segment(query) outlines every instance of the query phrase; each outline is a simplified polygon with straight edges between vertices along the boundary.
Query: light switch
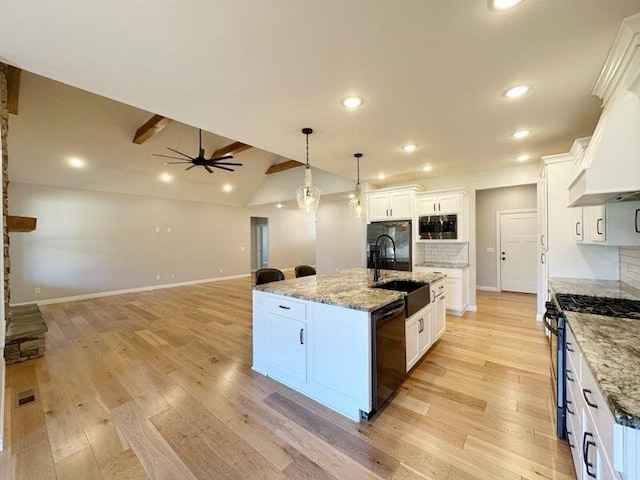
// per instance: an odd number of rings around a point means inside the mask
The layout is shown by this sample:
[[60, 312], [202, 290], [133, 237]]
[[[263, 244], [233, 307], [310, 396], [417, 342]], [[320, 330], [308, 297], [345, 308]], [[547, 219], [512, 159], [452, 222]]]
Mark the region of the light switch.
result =
[[487, 253], [495, 253], [495, 248], [493, 247], [487, 247]]

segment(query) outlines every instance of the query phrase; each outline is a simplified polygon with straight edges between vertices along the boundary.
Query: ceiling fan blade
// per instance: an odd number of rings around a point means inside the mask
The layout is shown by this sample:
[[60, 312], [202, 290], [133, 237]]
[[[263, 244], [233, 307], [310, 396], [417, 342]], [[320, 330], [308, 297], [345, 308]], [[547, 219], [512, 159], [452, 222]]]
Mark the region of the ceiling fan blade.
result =
[[217, 163], [210, 164], [208, 165], [213, 166], [223, 165], [228, 166], [243, 166], [243, 164], [241, 163], [223, 162], [215, 162]]
[[215, 168], [217, 168], [233, 172], [234, 171], [233, 169], [222, 166], [221, 166], [218, 164], [214, 165], [211, 165]]
[[208, 159], [211, 161], [216, 162], [222, 160], [230, 159], [235, 158], [231, 155], [227, 155], [225, 156], [214, 158]]
[[192, 165], [190, 166], [185, 169], [186, 170], [184, 171], [189, 170], [195, 167], [197, 165]]
[[174, 152], [187, 158], [191, 160], [195, 160], [193, 158], [183, 153], [169, 147], [166, 148]]
[[210, 166], [204, 165], [204, 167], [209, 173], [213, 173], [213, 170], [210, 170], [212, 169], [208, 167]]
[[178, 164], [189, 164], [193, 162], [185, 161], [178, 161], [176, 162], [162, 162], [163, 165]]
[[199, 149], [200, 155], [198, 156], [204, 156], [204, 153], [202, 147], [202, 129], [199, 129]]
[[153, 154], [151, 155], [160, 157], [173, 159], [178, 160], [186, 161], [186, 160], [179, 157], [168, 156], [159, 154]]

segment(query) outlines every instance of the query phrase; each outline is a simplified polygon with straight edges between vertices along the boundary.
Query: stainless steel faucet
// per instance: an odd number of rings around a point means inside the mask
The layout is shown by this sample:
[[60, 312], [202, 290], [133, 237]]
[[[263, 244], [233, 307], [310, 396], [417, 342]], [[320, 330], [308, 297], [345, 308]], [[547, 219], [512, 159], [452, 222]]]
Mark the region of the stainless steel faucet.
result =
[[391, 241], [393, 249], [393, 264], [396, 269], [396, 248], [395, 243], [392, 237], [387, 234], [381, 234], [376, 240], [374, 247], [373, 258], [374, 256], [374, 276], [373, 281], [378, 283], [379, 279], [379, 264], [380, 256], [379, 241], [382, 239], [388, 239]]

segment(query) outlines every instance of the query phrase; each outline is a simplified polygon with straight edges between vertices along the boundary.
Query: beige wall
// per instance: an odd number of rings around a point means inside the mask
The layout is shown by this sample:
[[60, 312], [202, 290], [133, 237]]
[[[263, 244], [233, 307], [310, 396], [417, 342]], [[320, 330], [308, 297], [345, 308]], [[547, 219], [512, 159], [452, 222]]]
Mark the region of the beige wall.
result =
[[[537, 204], [536, 185], [527, 185], [479, 190], [476, 193], [476, 257], [477, 264], [476, 285], [482, 287], [497, 288], [497, 270], [496, 257], [497, 253], [496, 224], [496, 211], [503, 210], [526, 209], [536, 209]], [[493, 253], [486, 252], [489, 246], [495, 248]]]
[[[133, 195], [119, 194], [15, 183], [10, 186], [10, 206], [13, 214], [37, 217], [38, 221], [36, 232], [11, 234], [12, 302], [17, 303], [229, 276], [250, 273], [250, 216], [269, 216], [270, 236], [270, 263], [279, 268], [292, 268], [298, 263], [315, 263], [315, 230], [313, 217], [297, 210], [251, 209]], [[35, 294], [34, 288], [40, 288], [40, 294]]]
[[366, 234], [366, 218], [359, 219], [351, 216], [348, 201], [338, 201], [340, 202], [320, 203], [317, 214], [316, 264], [318, 273], [328, 273], [347, 268], [366, 266], [365, 246]]

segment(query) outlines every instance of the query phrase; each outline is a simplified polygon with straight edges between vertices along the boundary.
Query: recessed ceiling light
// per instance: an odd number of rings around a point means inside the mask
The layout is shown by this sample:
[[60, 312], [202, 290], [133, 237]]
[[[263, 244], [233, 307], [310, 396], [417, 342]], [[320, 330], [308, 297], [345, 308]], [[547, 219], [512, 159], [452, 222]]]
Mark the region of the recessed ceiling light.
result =
[[426, 172], [432, 171], [433, 167], [429, 165], [426, 165], [422, 167], [422, 170]]
[[354, 193], [350, 193], [352, 194], [349, 194], [348, 198], [351, 199], [355, 198], [355, 194]]
[[160, 179], [164, 182], [170, 182], [173, 180], [173, 176], [172, 175], [167, 173], [163, 173], [162, 175], [161, 173]]
[[222, 188], [224, 192], [231, 192], [233, 190], [233, 186], [230, 184], [224, 184]]
[[494, 9], [499, 10], [503, 10], [511, 8], [515, 6], [520, 3], [521, 3], [522, 0], [491, 0], [491, 4]]
[[356, 96], [347, 96], [341, 100], [341, 103], [344, 107], [352, 109], [356, 108], [362, 105], [364, 101], [362, 97]]
[[387, 177], [386, 176], [386, 175], [382, 173], [381, 173], [377, 175], [377, 179], [382, 180]]
[[85, 161], [81, 159], [76, 157], [73, 157], [69, 159], [69, 165], [75, 168], [81, 168], [85, 166]]
[[407, 144], [402, 147], [403, 151], [410, 153], [415, 151], [417, 149], [417, 145], [413, 144]]
[[532, 131], [528, 130], [518, 130], [520, 131], [516, 131], [511, 134], [511, 137], [515, 139], [522, 139], [530, 135]]
[[526, 154], [524, 154], [516, 157], [516, 160], [522, 162], [529, 160], [531, 158], [530, 155]]
[[280, 203], [276, 205], [276, 208], [283, 208], [283, 205]]
[[531, 87], [528, 85], [520, 85], [510, 88], [504, 92], [504, 96], [510, 99], [513, 99], [521, 97], [529, 91]]

